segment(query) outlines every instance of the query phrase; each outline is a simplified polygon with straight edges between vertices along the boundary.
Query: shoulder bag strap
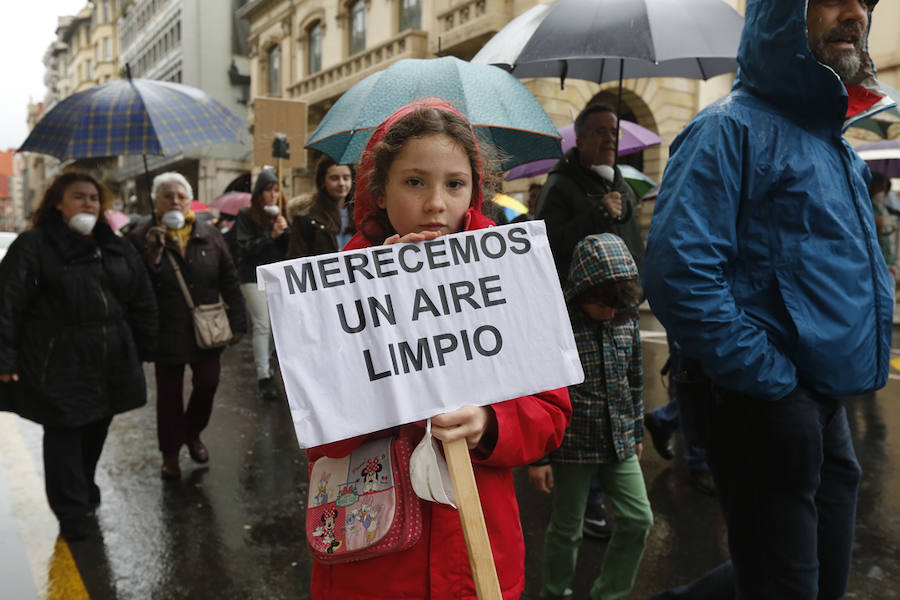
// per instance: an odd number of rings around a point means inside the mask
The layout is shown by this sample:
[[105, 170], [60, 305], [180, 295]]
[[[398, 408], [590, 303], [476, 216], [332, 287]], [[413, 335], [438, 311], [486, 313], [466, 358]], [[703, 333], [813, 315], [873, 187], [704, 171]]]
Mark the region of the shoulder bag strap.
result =
[[181, 270], [177, 262], [172, 256], [170, 252], [165, 252], [175, 272], [175, 274], [189, 309], [192, 311], [194, 310], [194, 304], [192, 300], [191, 295], [183, 277]]

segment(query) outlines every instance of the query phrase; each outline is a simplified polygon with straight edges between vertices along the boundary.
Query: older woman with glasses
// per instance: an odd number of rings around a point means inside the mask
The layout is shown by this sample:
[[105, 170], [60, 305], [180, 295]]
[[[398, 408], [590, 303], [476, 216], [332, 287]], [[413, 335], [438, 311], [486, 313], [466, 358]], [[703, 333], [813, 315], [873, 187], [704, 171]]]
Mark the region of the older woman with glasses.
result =
[[[222, 235], [214, 226], [196, 219], [189, 207], [193, 198], [191, 185], [180, 173], [168, 172], [157, 176], [151, 185], [158, 225], [147, 224], [130, 232], [129, 237], [144, 257], [160, 309], [159, 340], [155, 360], [155, 374], [157, 389], [157, 427], [159, 446], [163, 459], [161, 474], [166, 479], [180, 478], [179, 451], [185, 444], [192, 459], [199, 464], [209, 461], [209, 452], [199, 436], [210, 420], [214, 397], [219, 381], [221, 348], [203, 349], [196, 344], [192, 315], [176, 274], [177, 265], [191, 294], [194, 305], [211, 304], [224, 299], [231, 328], [235, 335], [231, 343], [237, 343], [246, 330], [245, 304], [241, 295], [236, 271]], [[187, 364], [192, 370], [192, 388], [186, 409], [183, 402], [184, 372]]]

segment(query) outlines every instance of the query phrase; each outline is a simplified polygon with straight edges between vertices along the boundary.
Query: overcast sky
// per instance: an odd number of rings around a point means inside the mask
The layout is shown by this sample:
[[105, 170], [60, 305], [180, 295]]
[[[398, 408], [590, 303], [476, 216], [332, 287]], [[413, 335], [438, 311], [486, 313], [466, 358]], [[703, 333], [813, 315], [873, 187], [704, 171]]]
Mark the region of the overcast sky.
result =
[[27, 106], [30, 98], [34, 101], [43, 101], [46, 92], [43, 82], [44, 73], [43, 56], [48, 46], [56, 37], [57, 19], [59, 15], [74, 15], [87, 4], [87, 0], [0, 0], [0, 21], [3, 25], [0, 41], [0, 56], [4, 57], [0, 70], [0, 144], [0, 149], [16, 148], [27, 138]]

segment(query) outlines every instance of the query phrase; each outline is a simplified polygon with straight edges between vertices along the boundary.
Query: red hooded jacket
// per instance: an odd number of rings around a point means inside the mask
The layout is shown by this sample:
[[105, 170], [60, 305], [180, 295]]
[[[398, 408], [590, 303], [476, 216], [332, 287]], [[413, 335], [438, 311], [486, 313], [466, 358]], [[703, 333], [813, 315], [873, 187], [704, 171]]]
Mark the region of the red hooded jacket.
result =
[[[492, 404], [498, 428], [496, 445], [489, 454], [471, 453], [474, 472], [503, 597], [507, 600], [519, 598], [524, 588], [524, 543], [511, 468], [525, 465], [544, 456], [559, 446], [572, 413], [567, 388]], [[477, 599], [458, 512], [450, 506], [420, 500], [423, 519], [423, 532], [420, 541], [408, 550], [356, 562], [332, 565], [313, 562], [311, 594], [315, 600], [394, 600], [398, 599], [443, 600]], [[367, 188], [373, 161], [368, 152], [400, 118], [425, 105], [455, 112], [453, 108], [434, 98], [399, 109], [377, 128], [370, 141], [358, 171], [355, 219], [359, 231], [362, 220], [377, 208]], [[321, 456], [344, 457], [368, 437], [385, 435], [381, 432], [313, 448], [308, 451], [310, 462]], [[493, 226], [493, 222], [481, 214], [481, 184], [476, 180], [473, 202], [464, 219], [464, 231]], [[345, 249], [365, 248], [372, 244], [358, 232]], [[405, 425], [415, 444], [423, 435], [423, 429], [416, 425]]]

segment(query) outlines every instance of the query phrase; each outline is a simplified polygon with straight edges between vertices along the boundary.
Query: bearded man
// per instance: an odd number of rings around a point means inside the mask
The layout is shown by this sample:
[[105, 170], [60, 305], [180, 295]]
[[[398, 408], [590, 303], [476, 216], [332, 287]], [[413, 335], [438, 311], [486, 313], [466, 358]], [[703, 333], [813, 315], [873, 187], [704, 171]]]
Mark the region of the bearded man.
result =
[[642, 280], [652, 309], [686, 356], [693, 358], [711, 380], [707, 452], [726, 518], [735, 576], [735, 595], [742, 599], [826, 599], [842, 597], [848, 582], [860, 470], [853, 447], [842, 399], [881, 388], [888, 377], [893, 305], [890, 276], [880, 254], [867, 189], [870, 171], [841, 136], [850, 122], [891, 106], [879, 90], [865, 45], [875, 0], [749, 0], [739, 54], [739, 70], [731, 94], [700, 112], [673, 143], [650, 230]]

